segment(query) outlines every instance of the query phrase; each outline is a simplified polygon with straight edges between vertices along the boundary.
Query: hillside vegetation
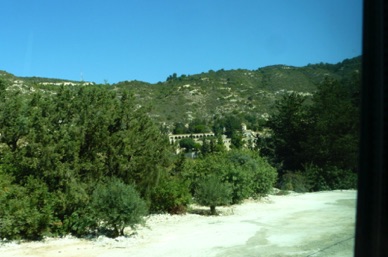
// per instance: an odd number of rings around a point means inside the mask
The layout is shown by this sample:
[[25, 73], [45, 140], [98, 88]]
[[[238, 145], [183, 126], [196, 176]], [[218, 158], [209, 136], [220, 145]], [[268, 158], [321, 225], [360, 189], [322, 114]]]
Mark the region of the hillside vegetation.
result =
[[266, 67], [255, 70], [218, 70], [189, 76], [172, 74], [166, 81], [155, 84], [151, 84], [135, 81], [121, 82], [113, 86], [130, 89], [142, 105], [152, 104], [151, 114], [156, 121], [171, 123], [182, 122], [187, 123], [196, 118], [210, 119], [218, 115], [224, 115], [231, 112], [244, 114], [253, 113], [259, 117], [272, 112], [271, 107], [275, 101], [288, 92], [297, 92], [302, 94], [309, 95], [316, 91], [318, 85], [327, 77], [341, 80], [347, 79], [359, 71], [361, 58], [357, 57], [334, 65], [328, 64], [318, 64], [299, 67], [280, 65]]
[[[310, 65], [300, 68], [278, 65], [255, 70], [212, 71], [190, 76], [172, 74], [166, 81], [154, 84], [136, 81], [119, 83], [114, 85], [96, 85], [92, 83], [39, 78], [20, 78], [6, 72], [0, 72], [0, 239], [39, 239], [46, 235], [65, 235], [70, 233], [77, 236], [105, 234], [113, 237], [123, 235], [125, 226], [135, 229], [137, 224], [143, 224], [146, 213], [185, 213], [193, 200], [210, 208], [210, 214], [216, 214], [216, 206], [239, 203], [247, 198], [267, 195], [275, 185], [283, 190], [308, 191], [355, 188], [357, 181], [360, 87], [360, 57], [333, 64]], [[202, 140], [201, 145], [188, 138], [178, 143], [196, 151], [197, 158], [189, 159], [183, 154], [176, 154], [178, 144], [170, 144], [168, 133], [201, 133], [214, 131], [214, 136]], [[244, 140], [243, 122], [254, 130], [266, 131], [265, 135], [258, 132], [248, 145]], [[229, 152], [221, 139], [226, 136], [230, 139], [231, 144]]]
[[[318, 85], [327, 77], [342, 80], [347, 80], [360, 71], [361, 63], [361, 57], [355, 57], [336, 64], [310, 64], [304, 67], [296, 67], [284, 65], [267, 66], [256, 70], [246, 70], [242, 69], [210, 71], [192, 75], [183, 75], [172, 74], [165, 81], [154, 84], [140, 81], [125, 81], [110, 85], [111, 90], [129, 90], [135, 97], [139, 105], [152, 107], [148, 111], [151, 118], [158, 123], [165, 123], [171, 130], [174, 123], [180, 122], [186, 124], [198, 118], [210, 121], [215, 117], [224, 116], [232, 112], [242, 116], [253, 115], [259, 119], [273, 112], [273, 103], [289, 92], [296, 92], [306, 95], [310, 95], [316, 91]], [[29, 88], [37, 88], [47, 90], [56, 90], [58, 87], [50, 87], [49, 83], [67, 83], [82, 84], [86, 82], [50, 79], [35, 77], [17, 77], [11, 74], [0, 71], [0, 77], [5, 78], [13, 84]], [[250, 126], [250, 120], [244, 121]]]

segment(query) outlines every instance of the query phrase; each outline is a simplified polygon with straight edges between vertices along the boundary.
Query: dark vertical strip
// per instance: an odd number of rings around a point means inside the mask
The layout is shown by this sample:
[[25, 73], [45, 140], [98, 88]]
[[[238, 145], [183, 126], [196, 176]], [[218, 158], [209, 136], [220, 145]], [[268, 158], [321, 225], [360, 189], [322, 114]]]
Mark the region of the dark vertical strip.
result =
[[387, 5], [384, 0], [364, 0], [363, 31], [362, 84], [361, 129], [360, 152], [360, 166], [357, 211], [357, 220], [355, 252], [355, 256], [388, 256], [388, 221], [387, 205], [388, 193], [387, 189], [388, 179], [386, 168], [386, 133], [388, 129], [386, 120], [387, 110], [387, 76], [388, 72], [387, 67], [387, 52], [386, 23]]

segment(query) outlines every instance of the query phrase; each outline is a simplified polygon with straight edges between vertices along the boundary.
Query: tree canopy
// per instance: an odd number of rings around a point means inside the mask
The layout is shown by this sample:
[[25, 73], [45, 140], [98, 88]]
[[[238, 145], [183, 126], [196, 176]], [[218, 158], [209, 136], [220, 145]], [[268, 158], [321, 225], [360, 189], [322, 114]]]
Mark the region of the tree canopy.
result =
[[[306, 103], [306, 97], [295, 93], [284, 95], [282, 99], [275, 104], [276, 113], [270, 117], [266, 125], [272, 130], [272, 137], [262, 138], [257, 141], [262, 155], [267, 156], [273, 165], [277, 167], [282, 174], [288, 171], [294, 172], [304, 170], [317, 184], [321, 179], [325, 185], [334, 185], [325, 188], [335, 189], [338, 185], [355, 188], [354, 174], [357, 170], [358, 162], [359, 135], [360, 81], [358, 74], [349, 79], [340, 81], [326, 78], [318, 87], [309, 104]], [[339, 177], [343, 182], [348, 179], [349, 183], [338, 183]], [[322, 188], [321, 186], [315, 185], [310, 188]]]
[[[119, 179], [126, 184], [132, 184], [144, 199], [149, 199], [151, 191], [157, 184], [160, 176], [168, 171], [172, 163], [172, 152], [168, 139], [151, 120], [147, 114], [147, 109], [135, 104], [131, 95], [124, 91], [119, 93], [102, 86], [91, 86], [63, 87], [51, 92], [38, 91], [26, 94], [13, 90], [2, 90], [0, 108], [0, 164], [4, 173], [11, 178], [13, 187], [26, 187], [32, 183], [44, 185], [49, 196], [52, 219], [57, 224], [62, 224], [59, 229], [48, 226], [47, 231], [61, 230], [66, 234], [70, 229], [64, 225], [69, 223], [70, 218], [88, 204], [95, 185], [110, 177]], [[0, 206], [5, 210], [12, 206]], [[36, 215], [37, 223], [41, 219]]]

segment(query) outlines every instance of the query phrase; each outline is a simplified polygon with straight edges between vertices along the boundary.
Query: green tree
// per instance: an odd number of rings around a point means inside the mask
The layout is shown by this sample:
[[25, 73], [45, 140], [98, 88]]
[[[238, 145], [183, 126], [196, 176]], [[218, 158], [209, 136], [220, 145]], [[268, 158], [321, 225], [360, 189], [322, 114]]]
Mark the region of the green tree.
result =
[[213, 153], [221, 153], [226, 151], [226, 148], [224, 144], [223, 139], [221, 135], [217, 136], [217, 141], [215, 144], [214, 140], [210, 141], [214, 143], [210, 145], [213, 146], [215, 147], [213, 148], [214, 147], [211, 148]]
[[329, 166], [335, 166], [341, 169], [347, 169], [356, 170], [358, 162], [359, 128], [359, 97], [358, 92], [360, 85], [359, 77], [355, 77], [347, 83], [329, 79], [327, 79], [317, 87], [318, 89], [313, 98], [313, 104], [310, 110], [310, 116], [314, 122], [314, 129], [309, 133], [305, 151], [312, 162], [320, 167]]
[[225, 117], [223, 122], [225, 130], [225, 135], [227, 135], [227, 137], [232, 138], [236, 131], [240, 131], [241, 133], [241, 127], [242, 121], [241, 117], [231, 114]]
[[175, 73], [171, 74], [173, 75], [167, 76], [169, 77], [165, 80], [168, 81], [173, 81], [177, 79], [177, 74]]
[[28, 134], [29, 121], [27, 115], [28, 110], [26, 96], [16, 91], [15, 93], [14, 91], [8, 92], [4, 90], [1, 94], [3, 99], [0, 104], [1, 109], [0, 114], [0, 143], [6, 144], [12, 152], [16, 151], [21, 139]]
[[4, 94], [6, 91], [6, 84], [1, 78], [0, 81], [0, 98], [1, 96], [3, 100]]
[[180, 176], [167, 175], [162, 177], [161, 178], [157, 186], [153, 190], [151, 194], [151, 202], [150, 211], [154, 213], [160, 213], [181, 214], [186, 212], [188, 204], [191, 202], [192, 197], [189, 191], [187, 183], [182, 180]]
[[211, 153], [211, 147], [210, 143], [206, 138], [202, 138], [202, 144], [200, 148], [200, 152], [202, 157], [204, 157], [208, 154]]
[[199, 149], [200, 148], [199, 144], [195, 142], [192, 138], [184, 138], [179, 141], [179, 145], [180, 147], [185, 149], [185, 152], [190, 152], [194, 150], [194, 151]]
[[235, 131], [232, 133], [231, 140], [231, 148], [237, 149], [241, 149], [244, 145], [244, 141], [243, 140], [242, 135], [239, 131]]
[[82, 234], [82, 230], [88, 228], [76, 220], [82, 213], [86, 212], [84, 207], [88, 204], [92, 189], [97, 182], [106, 177], [118, 177], [128, 184], [134, 184], [143, 197], [149, 198], [151, 191], [157, 184], [161, 175], [168, 172], [172, 165], [172, 151], [167, 136], [161, 133], [159, 129], [147, 115], [148, 109], [137, 106], [130, 94], [125, 91], [118, 92], [109, 90], [105, 87], [84, 86], [82, 87], [65, 87], [55, 88], [57, 94], [49, 94], [37, 91], [28, 95], [20, 95], [20, 101], [15, 98], [15, 102], [7, 105], [15, 107], [15, 112], [8, 111], [4, 104], [0, 110], [0, 117], [6, 121], [0, 124], [0, 129], [2, 144], [0, 148], [1, 162], [13, 168], [9, 171], [15, 179], [15, 184], [24, 187], [28, 178], [32, 177], [45, 184], [54, 199], [53, 210], [56, 219], [63, 224], [63, 234], [73, 230], [78, 234]]
[[194, 195], [201, 181], [209, 176], [215, 176], [226, 182], [230, 185], [232, 190], [231, 197], [231, 203], [238, 203], [247, 198], [265, 195], [269, 193], [277, 179], [277, 174], [275, 169], [269, 163], [252, 151], [246, 150], [233, 150], [226, 152], [209, 154], [203, 158], [187, 161], [187, 164], [182, 172], [182, 176], [189, 184], [190, 190]]
[[305, 161], [304, 148], [303, 148], [307, 139], [306, 136], [310, 133], [311, 127], [311, 123], [307, 108], [305, 104], [306, 99], [307, 98], [296, 93], [292, 93], [283, 96], [281, 100], [276, 102], [275, 106], [276, 110], [275, 114], [271, 116], [266, 125], [272, 130], [272, 134], [271, 138], [262, 140], [271, 141], [263, 143], [268, 146], [273, 145], [273, 151], [268, 151], [264, 150], [263, 152], [274, 155], [268, 157], [276, 163], [282, 163], [284, 170], [295, 170], [300, 169]]
[[232, 191], [230, 186], [226, 183], [222, 182], [220, 178], [215, 176], [209, 176], [200, 182], [195, 194], [196, 201], [200, 204], [206, 206], [210, 207], [211, 216], [216, 214], [216, 207], [229, 204], [231, 201], [231, 195]]
[[222, 176], [223, 172], [229, 168], [230, 164], [225, 160], [223, 155], [219, 154], [210, 154], [204, 158], [201, 158], [193, 160], [188, 159], [181, 174], [184, 180], [188, 182], [190, 190], [190, 192], [194, 195], [200, 181], [210, 175]]
[[188, 133], [188, 130], [183, 123], [179, 122], [178, 122], [174, 124], [173, 133], [174, 134], [184, 134]]
[[205, 120], [198, 119], [194, 119], [194, 120], [190, 122], [188, 130], [189, 133], [206, 133], [210, 132], [210, 129], [209, 129]]
[[100, 225], [104, 228], [113, 230], [112, 236], [115, 237], [124, 235], [124, 231], [125, 227], [129, 226], [134, 229], [138, 223], [143, 225], [144, 221], [143, 217], [147, 214], [147, 207], [145, 202], [140, 196], [133, 186], [124, 184], [121, 180], [115, 178], [111, 178], [107, 182], [98, 184], [93, 192], [91, 204], [95, 217], [101, 222]]
[[222, 137], [220, 136], [216, 137], [218, 138], [211, 137], [213, 138], [210, 138], [209, 146], [210, 148], [210, 153], [220, 153], [226, 151], [225, 147], [223, 143]]
[[[304, 105], [305, 98], [295, 94], [288, 95], [276, 104], [277, 113], [270, 118], [267, 124], [272, 130], [272, 137], [260, 140], [260, 153], [268, 155], [277, 166], [283, 165], [282, 169], [294, 172], [300, 170], [310, 177], [316, 177], [313, 190], [329, 188], [346, 187], [345, 183], [353, 185], [356, 177], [349, 173], [349, 169], [356, 172], [358, 160], [359, 128], [359, 97], [360, 83], [358, 75], [343, 81], [326, 78], [317, 88], [310, 105]], [[287, 178], [293, 178], [288, 173]], [[340, 183], [339, 178], [345, 181]]]
[[259, 156], [256, 152], [246, 149], [236, 150], [238, 149], [226, 152], [226, 159], [231, 162], [234, 168], [230, 169], [224, 175], [227, 181], [233, 185], [233, 203], [237, 203], [249, 197], [255, 197], [267, 195], [272, 189], [277, 179], [277, 173], [275, 168], [270, 165], [267, 161]]
[[5, 173], [0, 166], [0, 238], [3, 239], [7, 238], [8, 240], [25, 238], [26, 239], [35, 240], [40, 239], [45, 235], [49, 234], [54, 222], [53, 211], [53, 201], [51, 196], [47, 189], [46, 185], [40, 181], [31, 177], [29, 177], [24, 185], [19, 185], [13, 182], [14, 178]]
[[184, 153], [180, 153], [179, 155], [176, 155], [176, 157], [174, 161], [174, 166], [172, 170], [173, 174], [181, 174], [185, 167], [186, 162], [186, 158]]
[[154, 124], [147, 114], [150, 111], [146, 108], [137, 108], [133, 101], [133, 97], [128, 94], [121, 97], [120, 101], [120, 105], [114, 108], [119, 110], [115, 119], [115, 129], [112, 129], [108, 138], [109, 147], [107, 153], [108, 166], [112, 175], [119, 177], [127, 183], [135, 183], [142, 196], [148, 197], [153, 187], [156, 186], [160, 176], [168, 170], [172, 163], [172, 149], [170, 145], [168, 137], [160, 132], [159, 128]]

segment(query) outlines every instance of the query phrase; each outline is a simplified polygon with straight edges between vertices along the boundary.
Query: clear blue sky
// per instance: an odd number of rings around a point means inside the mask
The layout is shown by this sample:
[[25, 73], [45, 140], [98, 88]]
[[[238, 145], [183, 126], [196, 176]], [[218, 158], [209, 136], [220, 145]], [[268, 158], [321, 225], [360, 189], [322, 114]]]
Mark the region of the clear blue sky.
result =
[[222, 69], [255, 69], [269, 65], [280, 64], [299, 66], [320, 62], [335, 63], [361, 54], [362, 16], [362, 0], [109, 0], [1, 0], [0, 69], [21, 76], [36, 76], [76, 80], [80, 80], [82, 75], [84, 80], [99, 83], [106, 81], [110, 83], [127, 80], [139, 80], [153, 83], [164, 80], [173, 73], [186, 75]]

